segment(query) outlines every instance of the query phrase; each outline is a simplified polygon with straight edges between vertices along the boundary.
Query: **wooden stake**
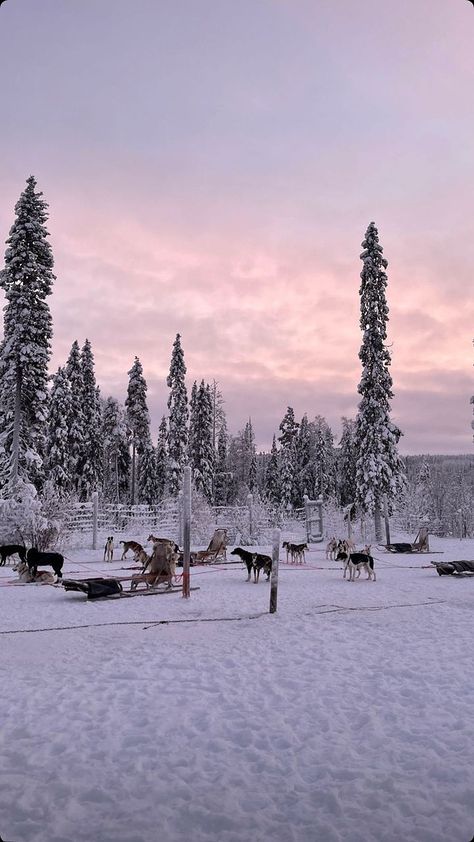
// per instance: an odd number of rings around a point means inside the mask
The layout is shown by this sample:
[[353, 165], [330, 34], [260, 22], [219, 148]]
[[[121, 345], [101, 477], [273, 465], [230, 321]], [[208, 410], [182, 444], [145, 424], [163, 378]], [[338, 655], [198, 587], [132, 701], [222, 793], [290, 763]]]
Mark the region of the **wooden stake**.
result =
[[190, 549], [191, 527], [191, 468], [188, 466], [184, 468], [183, 481], [183, 571], [182, 594], [183, 598], [190, 598]]
[[280, 540], [281, 534], [279, 529], [275, 529], [273, 532], [273, 543], [272, 564], [269, 613], [275, 613], [277, 609], [278, 579], [279, 560], [280, 548]]

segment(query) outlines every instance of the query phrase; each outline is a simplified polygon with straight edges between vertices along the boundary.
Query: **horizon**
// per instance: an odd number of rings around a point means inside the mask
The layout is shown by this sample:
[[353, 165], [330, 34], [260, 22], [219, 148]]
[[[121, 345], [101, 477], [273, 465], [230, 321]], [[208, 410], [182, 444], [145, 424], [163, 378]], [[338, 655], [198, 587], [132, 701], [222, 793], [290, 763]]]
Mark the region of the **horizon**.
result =
[[359, 398], [361, 332], [359, 326], [360, 244], [370, 221], [374, 218], [388, 264], [389, 341], [393, 384], [392, 419], [404, 433], [398, 445], [401, 455], [469, 456], [472, 449], [472, 367], [474, 243], [470, 208], [474, 182], [474, 163], [464, 139], [473, 136], [474, 114], [467, 109], [474, 81], [474, 17], [468, 4], [404, 0], [379, 15], [376, 0], [363, 0], [340, 9], [328, 1], [286, 0], [201, 1], [199, 8], [187, 0], [184, 16], [170, 0], [143, 0], [133, 8], [123, 0], [63, 4], [56, 0], [7, 2], [0, 9], [0, 66], [5, 85], [0, 178], [0, 239], [5, 242], [14, 219], [14, 207], [32, 171], [49, 206], [49, 229], [57, 277], [50, 302], [54, 327], [51, 373], [65, 363], [73, 341], [91, 340], [101, 394], [124, 401], [134, 355], [140, 357], [147, 382], [153, 441], [167, 400], [166, 378], [175, 334], [181, 333], [189, 393], [193, 380], [217, 381], [224, 398], [229, 431], [235, 435], [251, 416], [258, 450], [268, 450], [288, 405], [297, 417], [324, 415], [338, 442], [341, 416], [355, 417]]

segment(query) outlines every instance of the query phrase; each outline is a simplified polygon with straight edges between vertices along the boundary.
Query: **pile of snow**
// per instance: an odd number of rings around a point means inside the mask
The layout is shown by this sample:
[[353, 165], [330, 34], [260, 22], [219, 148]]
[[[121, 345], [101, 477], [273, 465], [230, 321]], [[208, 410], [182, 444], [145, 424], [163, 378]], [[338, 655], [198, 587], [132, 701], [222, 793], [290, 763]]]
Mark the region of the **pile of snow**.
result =
[[[242, 565], [193, 568], [191, 575], [193, 590], [188, 601], [176, 593], [94, 602], [52, 586], [9, 584], [16, 579], [11, 567], [0, 568], [0, 613], [2, 689], [2, 727], [0, 733], [0, 837], [13, 842], [303, 842], [466, 842], [474, 835], [472, 737], [472, 627], [474, 578], [438, 577], [429, 560], [474, 559], [474, 541], [430, 539], [431, 549], [444, 554], [399, 556], [376, 552], [377, 581], [344, 582], [339, 564], [326, 560], [322, 546], [308, 552], [306, 565], [280, 567], [277, 615], [269, 615], [269, 585], [248, 583]], [[65, 562], [65, 576], [132, 575], [127, 562], [102, 563], [102, 552], [77, 551]]]

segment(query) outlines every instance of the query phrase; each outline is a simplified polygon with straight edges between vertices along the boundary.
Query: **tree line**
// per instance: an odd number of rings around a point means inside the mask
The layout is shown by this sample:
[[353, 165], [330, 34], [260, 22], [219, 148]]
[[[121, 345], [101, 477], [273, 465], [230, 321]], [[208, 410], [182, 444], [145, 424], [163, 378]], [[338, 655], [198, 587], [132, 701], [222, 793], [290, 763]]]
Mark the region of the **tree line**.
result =
[[381, 512], [401, 493], [405, 482], [405, 467], [397, 449], [401, 431], [390, 419], [390, 404], [393, 396], [386, 328], [388, 314], [386, 263], [375, 223], [369, 224], [362, 244], [360, 284], [361, 378], [358, 388], [360, 402], [356, 419], [342, 419], [342, 435], [337, 445], [324, 416], [296, 420], [292, 406], [287, 407], [269, 453], [257, 453], [251, 417], [236, 435], [229, 434], [223, 398], [216, 382], [195, 381], [188, 397], [184, 354], [179, 333], [173, 345], [167, 384], [170, 391], [166, 409], [153, 442], [147, 399], [147, 385], [141, 361], [136, 356], [128, 373], [127, 395], [122, 404], [114, 397], [103, 398], [96, 381], [91, 341], [74, 341], [68, 358], [49, 380], [48, 365], [51, 353], [52, 321], [47, 301], [54, 281], [53, 257], [46, 226], [48, 207], [31, 176], [15, 207], [15, 219], [9, 234], [0, 284], [5, 293], [4, 334], [0, 349], [0, 481], [3, 495], [12, 493], [21, 478], [41, 489], [47, 480], [63, 493], [85, 500], [98, 488], [106, 500], [137, 503], [157, 503], [166, 495], [176, 495], [180, 489], [184, 465], [191, 464], [195, 488], [210, 502], [223, 505], [240, 501], [251, 490], [275, 505], [291, 508], [302, 504], [304, 495], [335, 499], [340, 504], [356, 503], [362, 511], [374, 516], [380, 532]]

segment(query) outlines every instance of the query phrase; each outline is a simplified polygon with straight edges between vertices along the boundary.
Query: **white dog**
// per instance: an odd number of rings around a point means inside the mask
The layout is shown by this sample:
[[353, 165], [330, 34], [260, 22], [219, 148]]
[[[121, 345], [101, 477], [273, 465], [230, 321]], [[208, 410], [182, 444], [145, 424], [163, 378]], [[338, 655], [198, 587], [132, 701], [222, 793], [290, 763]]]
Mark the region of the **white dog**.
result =
[[113, 561], [114, 545], [114, 540], [113, 536], [108, 536], [106, 542], [104, 549], [104, 559], [102, 560], [109, 562]]

